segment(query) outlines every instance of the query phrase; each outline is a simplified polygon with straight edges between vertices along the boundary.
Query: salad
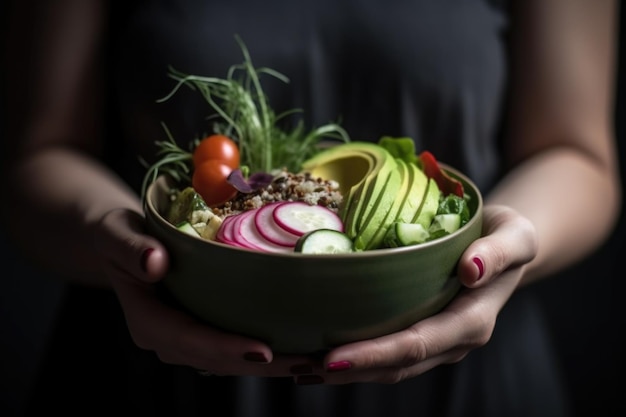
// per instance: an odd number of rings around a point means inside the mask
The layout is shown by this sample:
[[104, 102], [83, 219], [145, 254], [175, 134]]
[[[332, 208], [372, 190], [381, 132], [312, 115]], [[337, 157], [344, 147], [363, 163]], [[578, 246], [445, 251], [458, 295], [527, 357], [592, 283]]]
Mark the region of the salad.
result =
[[[160, 175], [168, 175], [177, 184], [170, 191], [170, 206], [163, 216], [182, 232], [201, 238], [247, 249], [268, 252], [298, 252], [314, 254], [343, 253], [419, 244], [454, 232], [469, 220], [468, 196], [464, 192], [462, 183], [442, 170], [434, 156], [426, 150], [417, 156], [411, 138], [384, 137], [376, 144], [353, 142], [346, 131], [335, 122], [308, 130], [300, 120], [288, 126], [292, 116], [302, 110], [296, 109], [275, 115], [262, 88], [261, 79], [267, 75], [288, 83], [287, 77], [272, 69], [254, 67], [245, 45], [236, 37], [244, 57], [242, 64], [232, 66], [225, 78], [208, 77], [186, 74], [171, 68], [169, 74], [177, 83], [170, 93], [159, 101], [166, 101], [185, 86], [201, 93], [212, 111], [210, 118], [214, 121], [211, 133], [192, 140], [187, 151], [178, 145], [164, 124], [167, 140], [156, 142], [158, 160], [148, 166], [142, 187], [143, 200], [148, 186]], [[361, 175], [331, 177], [327, 172], [352, 172], [359, 166], [363, 168]]]

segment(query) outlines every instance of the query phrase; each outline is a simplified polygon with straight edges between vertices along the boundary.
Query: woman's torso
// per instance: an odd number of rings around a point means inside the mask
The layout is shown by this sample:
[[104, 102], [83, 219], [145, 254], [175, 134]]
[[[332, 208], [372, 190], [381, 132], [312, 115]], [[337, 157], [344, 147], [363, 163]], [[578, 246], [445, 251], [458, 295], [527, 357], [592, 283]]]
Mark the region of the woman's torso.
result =
[[[118, 167], [137, 188], [145, 171], [137, 157], [154, 158], [154, 141], [166, 138], [161, 123], [165, 123], [179, 142], [184, 145], [209, 128], [206, 118], [212, 111], [197, 91], [183, 89], [165, 103], [155, 102], [173, 89], [175, 82], [167, 76], [168, 65], [189, 74], [224, 77], [231, 65], [242, 63], [243, 57], [234, 37], [237, 33], [245, 42], [255, 65], [269, 67], [291, 78], [288, 85], [270, 79], [263, 87], [275, 112], [301, 107], [310, 126], [340, 121], [354, 140], [376, 141], [383, 135], [412, 137], [418, 150], [425, 149], [471, 176], [486, 194], [499, 174], [498, 137], [507, 78], [506, 34], [508, 26], [506, 7], [492, 0], [356, 0], [266, 1], [138, 0], [131, 4], [112, 6], [124, 11], [114, 57], [117, 67], [115, 97], [122, 134], [115, 145]], [[227, 402], [233, 415], [249, 416], [298, 415], [384, 416], [401, 415], [540, 415], [560, 415], [549, 364], [541, 337], [541, 320], [534, 307], [519, 295], [503, 312], [491, 343], [454, 367], [441, 367], [417, 378], [393, 386], [357, 385], [342, 387], [295, 387], [291, 381], [212, 377], [201, 381], [192, 371], [178, 375], [189, 388], [176, 396], [152, 399], [145, 389], [138, 390], [157, 412], [161, 402], [202, 415], [219, 403]], [[170, 387], [172, 371], [151, 371], [152, 378], [159, 374], [164, 387]], [[143, 385], [139, 375], [134, 387]]]
[[[186, 144], [210, 128], [206, 118], [212, 111], [197, 91], [183, 89], [165, 103], [155, 103], [174, 87], [175, 82], [167, 76], [168, 65], [188, 74], [225, 77], [230, 66], [244, 61], [235, 39], [235, 33], [245, 42], [255, 66], [273, 68], [290, 78], [289, 85], [267, 77], [263, 81], [272, 108], [277, 112], [300, 107], [309, 127], [339, 120], [354, 140], [375, 141], [383, 135], [412, 137], [418, 150], [428, 149], [442, 160], [464, 171], [484, 189], [492, 184], [498, 170], [497, 137], [506, 79], [506, 40], [507, 16], [503, 7], [484, 0], [455, 1], [363, 0], [268, 1], [244, 0], [219, 1], [173, 0], [139, 1], [129, 7], [115, 52], [119, 52], [116, 98], [119, 104], [124, 140], [130, 141], [130, 153], [149, 160], [155, 155], [154, 141], [165, 137], [161, 122], [166, 124], [180, 144]], [[135, 160], [135, 181], [140, 169]]]

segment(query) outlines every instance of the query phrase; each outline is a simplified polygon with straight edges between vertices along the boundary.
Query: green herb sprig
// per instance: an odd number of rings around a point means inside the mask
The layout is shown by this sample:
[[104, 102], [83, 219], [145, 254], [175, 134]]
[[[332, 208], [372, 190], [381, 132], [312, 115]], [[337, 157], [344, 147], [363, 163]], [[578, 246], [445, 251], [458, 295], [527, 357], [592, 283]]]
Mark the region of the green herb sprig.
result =
[[[140, 162], [148, 169], [143, 179], [141, 190], [141, 196], [142, 202], [145, 198], [145, 194], [148, 186], [157, 179], [158, 175], [163, 173], [168, 175], [177, 182], [191, 182], [190, 175], [192, 168], [192, 148], [188, 151], [184, 150], [177, 144], [166, 125], [162, 123], [164, 129], [167, 136], [167, 140], [161, 141], [156, 141], [155, 144], [159, 149], [156, 155], [161, 157], [156, 162], [151, 165], [140, 157]], [[192, 143], [192, 147], [197, 144], [197, 139]]]
[[231, 66], [226, 78], [208, 77], [186, 74], [171, 68], [169, 76], [178, 81], [170, 93], [157, 102], [163, 102], [168, 100], [184, 85], [200, 92], [215, 113], [208, 117], [220, 119], [217, 125], [220, 132], [229, 136], [238, 143], [241, 157], [241, 164], [246, 172], [269, 172], [284, 168], [292, 172], [300, 171], [302, 162], [319, 151], [319, 143], [325, 138], [348, 142], [350, 137], [338, 123], [330, 123], [307, 131], [301, 119], [291, 129], [281, 128], [278, 124], [289, 115], [300, 112], [302, 109], [293, 109], [277, 115], [273, 111], [263, 90], [260, 77], [267, 74], [288, 84], [288, 78], [275, 70], [265, 67], [255, 68], [247, 48], [239, 36], [235, 36], [244, 56], [243, 63]]

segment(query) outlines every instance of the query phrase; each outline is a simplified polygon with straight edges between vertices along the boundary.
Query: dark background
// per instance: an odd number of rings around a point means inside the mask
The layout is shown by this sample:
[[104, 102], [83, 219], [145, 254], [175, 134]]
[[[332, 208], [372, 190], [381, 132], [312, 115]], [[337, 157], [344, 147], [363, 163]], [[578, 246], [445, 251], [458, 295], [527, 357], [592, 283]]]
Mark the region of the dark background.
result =
[[[565, 271], [554, 279], [538, 283], [532, 290], [539, 293], [544, 308], [550, 319], [551, 334], [557, 346], [559, 361], [567, 381], [577, 416], [626, 416], [626, 383], [624, 379], [626, 370], [624, 356], [626, 352], [626, 314], [623, 309], [626, 286], [622, 265], [626, 265], [626, 221], [623, 215], [613, 234], [606, 244], [587, 260]], [[18, 415], [36, 374], [65, 289], [62, 284], [43, 277], [16, 254], [0, 230], [0, 416], [9, 417]], [[622, 163], [622, 178], [626, 180], [626, 80], [620, 75], [617, 90], [616, 118], [619, 152]], [[620, 42], [619, 74], [626, 74], [626, 40]], [[5, 1], [0, 7], [0, 23], [3, 43], [7, 19]], [[10, 115], [10, 108], [0, 106], [0, 123]], [[622, 40], [626, 38], [626, 24], [622, 24]], [[621, 17], [626, 16], [625, 8], [621, 8]], [[3, 199], [1, 204], [11, 204]], [[16, 80], [12, 82], [24, 82], [28, 80]]]

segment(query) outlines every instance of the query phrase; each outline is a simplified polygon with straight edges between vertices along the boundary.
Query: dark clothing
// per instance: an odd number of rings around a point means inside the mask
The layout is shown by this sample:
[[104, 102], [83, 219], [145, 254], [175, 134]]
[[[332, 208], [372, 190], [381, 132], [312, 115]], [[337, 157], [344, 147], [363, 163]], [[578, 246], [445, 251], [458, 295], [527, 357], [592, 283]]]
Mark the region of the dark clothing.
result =
[[[210, 109], [198, 92], [183, 88], [166, 103], [157, 103], [176, 83], [167, 77], [168, 65], [188, 74], [224, 77], [229, 67], [244, 60], [233, 35], [241, 35], [256, 67], [269, 67], [291, 78], [288, 85], [268, 77], [264, 88], [276, 113], [300, 107], [309, 126], [340, 121], [354, 140], [376, 141], [383, 135], [413, 137], [417, 150], [430, 150], [441, 160], [468, 174], [486, 194], [500, 175], [499, 133], [507, 79], [507, 11], [505, 5], [484, 0], [335, 0], [289, 1], [285, 0], [175, 1], [136, 1], [127, 11], [115, 24], [120, 29], [116, 44], [112, 45], [116, 87], [111, 93], [117, 105], [121, 136], [113, 154], [118, 167], [136, 188], [145, 171], [136, 158], [154, 156], [154, 141], [165, 139], [160, 122], [166, 123], [177, 140], [183, 145], [210, 129]], [[61, 327], [61, 337], [52, 348], [48, 375], [59, 377], [42, 383], [34, 405], [46, 410], [64, 411], [82, 404], [89, 410], [111, 409], [148, 416], [381, 416], [499, 416], [567, 416], [555, 361], [541, 313], [528, 289], [515, 294], [501, 314], [491, 341], [458, 364], [440, 367], [423, 375], [395, 385], [361, 384], [342, 386], [295, 386], [291, 379], [200, 377], [193, 370], [161, 364], [153, 353], [141, 351], [132, 345], [121, 312], [112, 295], [78, 289], [70, 294], [66, 318], [75, 321]]]
[[116, 52], [120, 55], [117, 80], [124, 139], [135, 143], [129, 154], [129, 165], [139, 167], [139, 178], [145, 170], [137, 164], [137, 155], [154, 156], [154, 139], [166, 139], [160, 122], [165, 123], [179, 142], [185, 144], [211, 128], [211, 121], [205, 119], [213, 112], [198, 92], [183, 87], [169, 102], [155, 102], [170, 92], [176, 82], [167, 76], [168, 66], [188, 74], [225, 77], [230, 66], [244, 61], [235, 39], [237, 33], [246, 44], [256, 67], [270, 67], [290, 78], [289, 85], [269, 77], [263, 78], [264, 88], [276, 113], [295, 108], [302, 108], [309, 125], [319, 125], [339, 120], [354, 140], [376, 141], [383, 135], [412, 137], [418, 150], [428, 149], [442, 160], [466, 173], [486, 192], [498, 177], [497, 135], [500, 125], [500, 112], [505, 95], [507, 15], [503, 9], [483, 0], [455, 1], [365, 0], [268, 1], [234, 0], [227, 2], [158, 0], [141, 2], [134, 14], [125, 18], [126, 31], [121, 32]]

